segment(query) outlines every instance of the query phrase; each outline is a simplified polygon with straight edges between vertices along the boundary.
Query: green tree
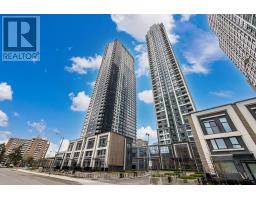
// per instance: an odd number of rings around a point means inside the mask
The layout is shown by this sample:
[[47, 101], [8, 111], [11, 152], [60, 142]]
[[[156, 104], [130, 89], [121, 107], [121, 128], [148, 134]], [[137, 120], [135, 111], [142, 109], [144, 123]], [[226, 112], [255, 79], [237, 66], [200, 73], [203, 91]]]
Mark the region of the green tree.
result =
[[9, 156], [10, 163], [12, 163], [15, 167], [22, 159], [21, 148], [23, 147], [19, 146], [21, 147], [18, 147], [14, 150], [15, 151], [10, 154], [9, 154], [8, 158]]
[[3, 161], [6, 149], [5, 146], [4, 142], [3, 144], [0, 144], [0, 163]]
[[34, 159], [32, 156], [29, 156], [24, 159], [26, 165], [30, 166], [31, 167], [33, 165]]

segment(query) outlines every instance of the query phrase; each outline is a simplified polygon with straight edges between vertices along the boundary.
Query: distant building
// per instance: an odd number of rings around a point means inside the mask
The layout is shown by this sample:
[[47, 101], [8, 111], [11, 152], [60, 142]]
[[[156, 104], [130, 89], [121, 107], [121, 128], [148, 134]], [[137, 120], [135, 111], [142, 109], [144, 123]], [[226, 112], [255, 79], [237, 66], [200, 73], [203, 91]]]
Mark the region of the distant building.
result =
[[246, 77], [249, 83], [256, 89], [256, 14], [213, 14], [208, 17], [209, 24], [211, 28], [216, 34], [218, 38], [220, 47], [225, 53], [239, 69]]
[[10, 138], [7, 143], [6, 146], [6, 150], [5, 155], [8, 155], [12, 153], [16, 148], [21, 147], [21, 153], [24, 158], [29, 157], [33, 157], [34, 160], [39, 160], [44, 158], [47, 152], [49, 145], [49, 144], [48, 140], [39, 138], [26, 139], [14, 138]]
[[[62, 167], [75, 167], [85, 169], [116, 169], [131, 168], [131, 160], [128, 155], [133, 143], [135, 143], [136, 135], [136, 93], [134, 61], [133, 57], [120, 41], [115, 40], [107, 44], [104, 53], [101, 64], [92, 95], [84, 124], [81, 133], [81, 137], [78, 139], [70, 141], [69, 147], [64, 157], [64, 162], [62, 163]], [[120, 140], [120, 144], [116, 142]], [[115, 144], [115, 147], [111, 144]]]
[[256, 106], [256, 98], [253, 98], [217, 107], [196, 112], [191, 114], [190, 120], [192, 131], [203, 166], [206, 173], [215, 174], [224, 179], [233, 179], [238, 180], [248, 178], [256, 182]]
[[146, 141], [142, 139], [138, 139], [140, 138], [136, 139], [136, 147], [148, 146], [146, 145], [148, 145], [148, 141]]

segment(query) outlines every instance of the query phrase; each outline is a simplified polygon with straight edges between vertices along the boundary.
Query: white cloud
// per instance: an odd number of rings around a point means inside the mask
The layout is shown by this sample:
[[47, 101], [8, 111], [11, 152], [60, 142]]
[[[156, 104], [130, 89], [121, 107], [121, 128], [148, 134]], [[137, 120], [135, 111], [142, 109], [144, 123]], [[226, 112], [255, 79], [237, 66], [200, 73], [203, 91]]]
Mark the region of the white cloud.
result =
[[88, 82], [88, 86], [89, 84], [92, 90], [93, 89], [95, 85], [96, 81], [91, 81], [93, 82]]
[[210, 71], [210, 64], [215, 61], [224, 59], [226, 57], [225, 56], [220, 48], [219, 49], [218, 41], [215, 35], [209, 32], [206, 32], [192, 25], [191, 27], [190, 25], [190, 31], [193, 32], [193, 37], [189, 43], [187, 43], [188, 48], [184, 50], [183, 51], [183, 55], [187, 62], [187, 64], [183, 64], [182, 67], [184, 73], [208, 74]]
[[173, 15], [111, 15], [111, 18], [113, 22], [117, 25], [117, 30], [119, 31], [123, 31], [127, 33], [133, 37], [139, 42], [143, 42], [136, 46], [135, 45], [136, 56], [135, 56], [138, 66], [136, 71], [137, 77], [146, 76], [148, 76], [149, 72], [149, 68], [148, 57], [145, 42], [145, 38], [146, 34], [149, 30], [150, 26], [157, 23], [163, 23], [171, 43], [173, 44], [176, 43], [179, 37], [175, 34], [173, 33], [173, 29], [175, 26], [175, 21]]
[[172, 31], [175, 26], [175, 21], [173, 16], [171, 15], [142, 15], [134, 14], [130, 15], [126, 14], [127, 15], [119, 14], [114, 14], [116, 15], [111, 15], [111, 18], [114, 23], [116, 23], [118, 32], [119, 31], [123, 31], [129, 34], [133, 37], [138, 41], [142, 42], [145, 41], [145, 37], [147, 32], [152, 25], [158, 23], [163, 23], [165, 27], [169, 37], [171, 43], [173, 43], [177, 42], [178, 36], [172, 32]]
[[[50, 144], [48, 150], [46, 154], [46, 157], [54, 157], [57, 152], [61, 141], [60, 140], [59, 144], [57, 144], [50, 142]], [[61, 147], [60, 152], [66, 151], [69, 145], [69, 140], [65, 139], [64, 139]]]
[[0, 83], [0, 101], [7, 100], [12, 100], [12, 96], [13, 92], [11, 86], [6, 83], [7, 82], [4, 82]]
[[72, 103], [71, 107], [70, 107], [72, 111], [84, 112], [87, 111], [87, 110], [89, 106], [90, 101], [90, 97], [86, 95], [84, 91], [80, 91], [82, 92], [78, 92], [77, 96], [74, 95], [74, 93], [70, 93], [69, 96], [72, 101]]
[[231, 98], [233, 96], [233, 92], [229, 90], [223, 90], [219, 91], [213, 91], [209, 92], [209, 94], [220, 97], [227, 98]]
[[147, 132], [149, 135], [149, 139], [150, 143], [153, 143], [157, 141], [157, 131], [151, 128], [151, 126], [147, 126], [145, 127], [143, 126], [138, 129], [137, 130], [137, 138], [142, 139], [147, 141], [148, 139], [146, 135]]
[[136, 71], [137, 76], [139, 77], [144, 76], [142, 75], [148, 76], [149, 72], [149, 68], [148, 55], [145, 43], [137, 45], [136, 45], [134, 49], [136, 53], [137, 53], [135, 57], [137, 61], [137, 65], [138, 67]]
[[182, 67], [183, 72], [187, 74], [195, 73], [198, 74], [208, 74], [209, 72], [209, 68], [205, 67], [200, 64], [195, 64], [189, 65], [183, 64]]
[[144, 103], [149, 104], [153, 103], [153, 95], [152, 90], [145, 90], [143, 91], [138, 93], [138, 96], [139, 100], [143, 101]]
[[0, 144], [4, 143], [8, 143], [7, 142], [12, 133], [9, 131], [0, 131]]
[[54, 129], [50, 129], [54, 132], [52, 133], [59, 134], [60, 134], [60, 130], [56, 128], [52, 128]]
[[18, 117], [21, 115], [17, 112], [13, 112], [13, 116]]
[[32, 129], [36, 130], [37, 132], [42, 133], [46, 128], [46, 123], [43, 119], [37, 122], [32, 122], [28, 121], [27, 124], [31, 131], [32, 131]]
[[102, 58], [102, 56], [96, 54], [95, 57], [73, 57], [70, 59], [72, 62], [71, 66], [68, 67], [67, 65], [65, 68], [65, 70], [72, 73], [75, 72], [82, 75], [87, 73], [87, 70], [92, 69], [98, 69], [100, 66]]
[[182, 22], [186, 22], [190, 20], [190, 18], [194, 15], [192, 14], [182, 14], [181, 17], [180, 21]]
[[0, 127], [4, 127], [8, 126], [8, 117], [6, 113], [4, 113], [1, 109], [0, 111]]

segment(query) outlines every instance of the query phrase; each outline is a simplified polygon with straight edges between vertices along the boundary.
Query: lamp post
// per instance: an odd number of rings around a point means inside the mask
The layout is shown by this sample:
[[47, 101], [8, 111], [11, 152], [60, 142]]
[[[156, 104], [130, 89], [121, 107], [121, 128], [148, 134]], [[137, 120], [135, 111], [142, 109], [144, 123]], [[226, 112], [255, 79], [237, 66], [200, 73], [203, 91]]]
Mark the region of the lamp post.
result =
[[149, 135], [150, 137], [149, 133], [146, 133], [146, 135], [148, 138], [147, 148], [147, 152], [148, 156], [147, 155], [148, 159], [148, 165], [147, 170], [149, 170], [150, 162], [150, 158], [149, 145]]
[[61, 137], [61, 141], [57, 152], [54, 157], [54, 159], [51, 165], [50, 172], [53, 170], [55, 162], [56, 162], [56, 156], [58, 155], [62, 145], [64, 138], [60, 133], [59, 131], [54, 131], [55, 134]]

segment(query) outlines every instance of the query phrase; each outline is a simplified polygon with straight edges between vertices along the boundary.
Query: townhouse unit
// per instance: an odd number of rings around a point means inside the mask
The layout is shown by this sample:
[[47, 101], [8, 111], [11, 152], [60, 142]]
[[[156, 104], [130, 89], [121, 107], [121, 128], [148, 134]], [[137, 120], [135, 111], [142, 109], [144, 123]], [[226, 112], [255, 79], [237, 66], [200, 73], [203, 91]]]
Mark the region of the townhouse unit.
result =
[[215, 174], [221, 178], [234, 180], [249, 179], [255, 182], [256, 178], [256, 104], [256, 98], [253, 98], [241, 101], [204, 110], [192, 113], [189, 119], [196, 144], [205, 172], [211, 174]]

